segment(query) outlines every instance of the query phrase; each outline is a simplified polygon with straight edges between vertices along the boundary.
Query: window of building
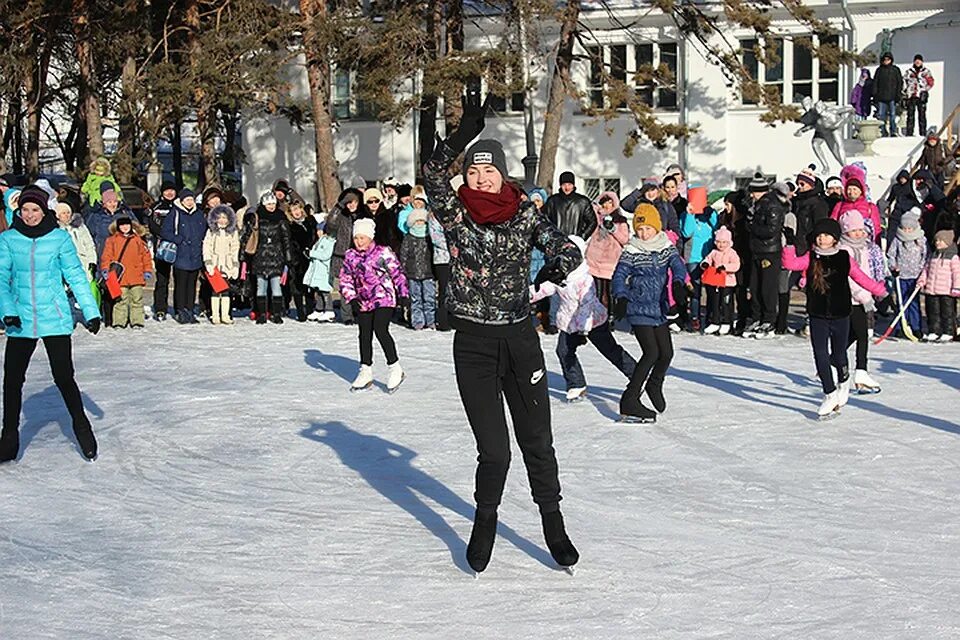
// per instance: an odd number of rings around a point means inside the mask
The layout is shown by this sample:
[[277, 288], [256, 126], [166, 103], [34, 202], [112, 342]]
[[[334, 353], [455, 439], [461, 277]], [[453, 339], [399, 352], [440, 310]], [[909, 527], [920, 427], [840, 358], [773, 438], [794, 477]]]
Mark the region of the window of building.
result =
[[[586, 51], [590, 60], [587, 91], [591, 106], [599, 108], [604, 107], [603, 82], [602, 69], [606, 66], [610, 77], [621, 82], [630, 83], [637, 72], [646, 66], [656, 69], [662, 64], [667, 66], [676, 82], [678, 66], [678, 51], [676, 42], [666, 43], [621, 44], [588, 47]], [[654, 82], [643, 82], [635, 84], [634, 89], [638, 98], [645, 103], [655, 108], [672, 110], [677, 108], [677, 90], [672, 87], [656, 87]], [[615, 107], [624, 109], [627, 105], [623, 102]]]
[[359, 98], [356, 94], [357, 75], [355, 71], [343, 69], [336, 69], [333, 76], [332, 99], [332, 111], [336, 120], [360, 119], [377, 119], [377, 109], [374, 105]]
[[[525, 106], [525, 93], [522, 91], [516, 91], [505, 97], [497, 96], [490, 94], [490, 106], [495, 112], [507, 114], [516, 113], [523, 113]], [[504, 70], [503, 76], [497, 79], [507, 85], [508, 84], [522, 78], [522, 70], [519, 66], [520, 62], [515, 66]], [[487, 93], [486, 87], [483, 88], [482, 95]]]
[[619, 196], [621, 182], [619, 177], [588, 177], [583, 179], [583, 195], [595, 201], [603, 192], [608, 191], [615, 193]]
[[[742, 62], [750, 77], [768, 86], [775, 86], [779, 89], [782, 100], [799, 103], [804, 96], [830, 103], [836, 103], [839, 98], [839, 70], [830, 71], [814, 54], [810, 47], [809, 43], [816, 45], [830, 43], [836, 45], [839, 41], [837, 36], [831, 36], [820, 39], [814, 36], [796, 36], [791, 39], [776, 38], [771, 45], [779, 60], [774, 63], [765, 64], [758, 59], [755, 52], [758, 43], [756, 39], [741, 40]], [[757, 104], [756, 100], [741, 95], [741, 104]]]

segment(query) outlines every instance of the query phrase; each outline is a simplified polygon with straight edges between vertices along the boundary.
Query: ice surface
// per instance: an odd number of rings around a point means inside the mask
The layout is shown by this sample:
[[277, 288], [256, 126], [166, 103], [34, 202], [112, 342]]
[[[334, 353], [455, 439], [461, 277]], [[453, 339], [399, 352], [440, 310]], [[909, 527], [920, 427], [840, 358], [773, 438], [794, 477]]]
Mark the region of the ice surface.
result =
[[[574, 578], [556, 569], [547, 553], [516, 449], [492, 563], [479, 580], [472, 580], [463, 556], [471, 525], [475, 448], [455, 390], [450, 335], [393, 328], [408, 379], [394, 396], [383, 392], [386, 367], [376, 348], [377, 387], [359, 394], [346, 391], [356, 369], [356, 329], [329, 325], [255, 326], [244, 320], [234, 327], [151, 325], [143, 332], [78, 333], [74, 344], [78, 375], [100, 444], [100, 460], [86, 464], [73, 442], [67, 418], [39, 348], [26, 385], [20, 462], [0, 467], [0, 638], [735, 638], [957, 638], [960, 634], [960, 432], [960, 345], [886, 343], [871, 350], [871, 369], [884, 388], [878, 396], [854, 396], [840, 418], [826, 424], [814, 420], [820, 395], [807, 342], [795, 337], [766, 341], [681, 335], [667, 385], [668, 411], [655, 426], [614, 423], [623, 377], [587, 345], [581, 351], [590, 389], [588, 401], [566, 406], [552, 337], [544, 337], [568, 532], [583, 556]], [[616, 334], [635, 356], [639, 350], [628, 333]]]

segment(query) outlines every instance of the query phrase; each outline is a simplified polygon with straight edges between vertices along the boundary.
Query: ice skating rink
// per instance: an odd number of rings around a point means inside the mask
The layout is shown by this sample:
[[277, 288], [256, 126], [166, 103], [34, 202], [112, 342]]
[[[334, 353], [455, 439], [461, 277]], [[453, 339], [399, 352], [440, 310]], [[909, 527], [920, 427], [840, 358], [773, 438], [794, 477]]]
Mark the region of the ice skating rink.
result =
[[[408, 378], [395, 396], [382, 392], [386, 366], [375, 347], [377, 388], [354, 395], [346, 390], [358, 366], [355, 327], [287, 324], [258, 327], [244, 320], [235, 327], [150, 325], [144, 330], [75, 335], [77, 374], [100, 444], [99, 461], [84, 463], [73, 441], [67, 416], [39, 348], [26, 380], [21, 461], [0, 467], [0, 639], [512, 638], [956, 639], [960, 634], [960, 345], [887, 343], [871, 349], [871, 372], [884, 387], [878, 396], [855, 396], [836, 421], [814, 420], [821, 397], [808, 342], [795, 337], [764, 341], [682, 335], [666, 387], [668, 410], [654, 426], [614, 423], [623, 377], [588, 345], [580, 350], [591, 393], [587, 402], [565, 406], [553, 336], [544, 336], [568, 533], [583, 555], [574, 578], [556, 569], [548, 556], [516, 447], [492, 563], [476, 581], [462, 559], [471, 526], [475, 448], [457, 396], [451, 356], [452, 335], [392, 328]], [[639, 349], [630, 335], [615, 335], [637, 357]]]

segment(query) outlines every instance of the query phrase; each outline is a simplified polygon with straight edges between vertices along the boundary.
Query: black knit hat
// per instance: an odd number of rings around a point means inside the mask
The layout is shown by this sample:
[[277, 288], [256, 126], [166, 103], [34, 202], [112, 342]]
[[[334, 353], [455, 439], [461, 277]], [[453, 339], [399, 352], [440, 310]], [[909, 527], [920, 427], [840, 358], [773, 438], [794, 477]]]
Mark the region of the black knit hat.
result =
[[914, 55], [914, 61], [916, 61], [918, 60], [922, 62], [924, 61], [922, 54], [918, 53]]
[[575, 185], [575, 176], [573, 172], [569, 171], [565, 171], [560, 174], [559, 180], [559, 184], [561, 185], [569, 183]]
[[132, 219], [128, 216], [124, 215], [116, 218], [115, 223], [119, 230], [120, 225], [127, 224], [132, 226]]
[[190, 189], [185, 187], [179, 192], [178, 197], [181, 200], [188, 198], [195, 198], [195, 193]]
[[176, 185], [171, 181], [167, 180], [162, 182], [160, 189], [161, 194], [168, 190], [172, 190], [176, 191]]
[[404, 183], [397, 186], [396, 190], [398, 198], [408, 197], [412, 194], [412, 186], [408, 184]]
[[751, 192], [765, 192], [769, 190], [770, 186], [768, 180], [761, 172], [757, 172], [749, 183], [747, 189]]
[[463, 177], [466, 181], [467, 170], [472, 166], [478, 164], [492, 164], [501, 174], [505, 181], [508, 177], [505, 155], [501, 143], [492, 139], [481, 139], [471, 146], [466, 152], [463, 164]]
[[840, 223], [836, 220], [828, 217], [818, 220], [814, 225], [811, 233], [810, 240], [814, 242], [819, 235], [824, 234], [832, 236], [839, 242], [842, 234]]
[[48, 193], [38, 186], [31, 185], [24, 188], [19, 195], [18, 206], [20, 209], [26, 203], [32, 203], [40, 207], [45, 214], [49, 213], [49, 203], [50, 197]]
[[100, 185], [99, 191], [101, 195], [109, 191], [115, 191], [116, 189], [115, 185], [109, 180], [104, 180]]

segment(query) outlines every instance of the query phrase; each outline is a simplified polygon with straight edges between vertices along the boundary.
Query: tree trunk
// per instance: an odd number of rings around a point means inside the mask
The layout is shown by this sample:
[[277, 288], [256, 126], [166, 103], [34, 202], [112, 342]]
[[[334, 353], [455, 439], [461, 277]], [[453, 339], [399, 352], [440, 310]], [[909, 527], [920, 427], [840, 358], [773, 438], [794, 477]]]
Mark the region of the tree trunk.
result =
[[172, 161], [175, 181], [178, 189], [184, 186], [183, 175], [183, 162], [181, 129], [182, 123], [180, 116], [178, 114], [172, 126], [171, 147], [172, 145]]
[[216, 107], [212, 103], [212, 98], [204, 88], [199, 80], [201, 75], [197, 66], [201, 63], [200, 18], [200, 9], [198, 0], [187, 0], [184, 21], [187, 28], [187, 49], [190, 53], [191, 66], [193, 73], [193, 103], [196, 113], [197, 132], [201, 144], [198, 171], [198, 190], [211, 186], [220, 186], [220, 180], [216, 162], [215, 140], [216, 128]]
[[544, 116], [543, 131], [539, 156], [539, 169], [537, 184], [549, 192], [553, 186], [557, 154], [566, 96], [570, 93], [570, 70], [573, 58], [573, 49], [580, 8], [580, 0], [567, 0], [553, 73], [551, 78], [547, 106]]
[[236, 136], [239, 124], [239, 114], [223, 110], [222, 115], [224, 127], [225, 146], [222, 156], [222, 168], [224, 172], [236, 172], [238, 152], [236, 141]]
[[6, 159], [8, 150], [9, 151], [14, 140], [14, 129], [17, 125], [19, 120], [19, 101], [14, 95], [10, 95], [7, 110], [3, 131], [2, 142], [0, 142], [0, 173], [6, 173], [8, 170]]
[[[449, 0], [447, 4], [446, 27], [446, 48], [445, 52], [447, 56], [454, 55], [464, 50], [463, 5], [463, 0]], [[462, 114], [461, 96], [463, 87], [459, 86], [456, 91], [444, 95], [444, 108], [445, 134], [449, 135], [459, 124]]]
[[26, 173], [31, 180], [38, 179], [40, 172], [39, 143], [41, 122], [47, 73], [49, 66], [52, 49], [52, 43], [48, 38], [37, 59], [32, 60], [30, 69], [24, 76], [24, 88], [27, 100], [27, 144]]
[[[436, 125], [438, 101], [438, 96], [423, 93], [420, 100], [419, 111], [418, 142], [419, 140], [418, 161], [415, 173], [419, 177], [422, 167], [432, 155], [437, 131]], [[442, 46], [442, 38], [441, 27], [443, 23], [443, 0], [430, 0], [426, 22], [428, 54], [431, 60], [437, 60], [441, 54]]]
[[330, 97], [331, 73], [327, 53], [328, 45], [322, 41], [315, 23], [316, 19], [327, 14], [328, 9], [326, 0], [299, 0], [300, 11], [303, 21], [303, 46], [307, 69], [315, 138], [316, 171], [317, 179], [317, 202], [321, 209], [328, 211], [336, 204], [341, 188], [337, 167], [333, 134], [333, 119], [331, 111]]
[[75, 49], [79, 67], [79, 89], [80, 103], [86, 122], [88, 157], [82, 159], [89, 165], [96, 158], [104, 155], [105, 151], [103, 137], [103, 130], [95, 71], [95, 66], [91, 41], [89, 17], [90, 7], [90, 0], [72, 0]]
[[118, 109], [119, 113], [119, 123], [118, 142], [113, 165], [115, 176], [121, 184], [132, 184], [134, 176], [136, 131], [135, 116], [137, 108], [135, 94], [137, 68], [136, 59], [128, 55], [121, 70], [121, 98]]

